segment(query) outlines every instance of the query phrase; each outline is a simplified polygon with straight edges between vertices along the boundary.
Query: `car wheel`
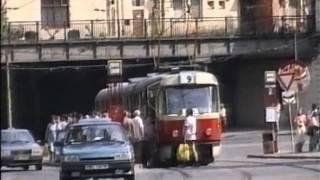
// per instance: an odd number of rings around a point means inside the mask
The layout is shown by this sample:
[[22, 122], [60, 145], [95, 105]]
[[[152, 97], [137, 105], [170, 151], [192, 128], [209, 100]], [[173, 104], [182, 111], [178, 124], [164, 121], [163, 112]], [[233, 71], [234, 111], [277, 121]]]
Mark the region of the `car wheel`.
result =
[[124, 180], [135, 180], [135, 176], [133, 175], [128, 176], [124, 177]]
[[35, 166], [36, 170], [42, 170], [42, 164], [38, 164], [36, 165]]
[[29, 170], [29, 166], [27, 165], [25, 166], [23, 166], [23, 170], [25, 171]]

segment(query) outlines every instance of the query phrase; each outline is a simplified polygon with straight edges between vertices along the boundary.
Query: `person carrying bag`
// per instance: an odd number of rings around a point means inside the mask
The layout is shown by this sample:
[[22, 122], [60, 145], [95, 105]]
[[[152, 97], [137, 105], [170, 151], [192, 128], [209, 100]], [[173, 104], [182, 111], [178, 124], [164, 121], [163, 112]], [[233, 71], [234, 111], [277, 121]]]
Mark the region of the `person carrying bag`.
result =
[[197, 162], [198, 162], [198, 155], [196, 149], [195, 140], [196, 142], [196, 132], [197, 124], [196, 119], [193, 115], [193, 111], [192, 109], [188, 109], [186, 113], [187, 116], [185, 121], [184, 124], [183, 135], [184, 133], [184, 144], [180, 144], [178, 147], [177, 154], [177, 160], [183, 162], [187, 162], [191, 161], [191, 157], [193, 157], [194, 161]]

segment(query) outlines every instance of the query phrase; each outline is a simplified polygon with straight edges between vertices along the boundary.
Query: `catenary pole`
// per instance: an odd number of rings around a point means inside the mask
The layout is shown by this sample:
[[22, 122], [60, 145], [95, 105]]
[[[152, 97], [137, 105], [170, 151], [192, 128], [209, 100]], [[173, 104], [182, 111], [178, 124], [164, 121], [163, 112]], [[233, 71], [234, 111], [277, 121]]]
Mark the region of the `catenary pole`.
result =
[[10, 68], [10, 64], [7, 52], [6, 50], [6, 74], [7, 96], [7, 101], [8, 109], [7, 107], [8, 115], [8, 127], [11, 128], [13, 127], [12, 118], [12, 107], [11, 90], [11, 85]]

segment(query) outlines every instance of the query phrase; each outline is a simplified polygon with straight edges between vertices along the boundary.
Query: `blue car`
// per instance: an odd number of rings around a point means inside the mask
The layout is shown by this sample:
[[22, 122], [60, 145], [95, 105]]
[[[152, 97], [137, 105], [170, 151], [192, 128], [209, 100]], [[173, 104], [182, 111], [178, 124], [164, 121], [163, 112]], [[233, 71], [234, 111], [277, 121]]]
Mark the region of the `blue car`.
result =
[[33, 137], [29, 131], [25, 129], [2, 129], [1, 132], [1, 167], [22, 167], [26, 170], [28, 170], [30, 165], [35, 165], [36, 170], [42, 170], [43, 151], [39, 144], [36, 143]]
[[125, 132], [120, 124], [115, 122], [109, 122], [105, 120], [93, 119], [87, 119], [85, 120], [80, 120], [77, 124], [70, 125], [66, 133], [65, 138], [62, 142], [56, 142], [54, 146], [61, 146], [62, 150], [62, 158], [60, 164], [60, 180], [91, 178], [120, 178], [122, 177], [126, 180], [135, 180], [134, 163], [134, 157], [133, 148]]

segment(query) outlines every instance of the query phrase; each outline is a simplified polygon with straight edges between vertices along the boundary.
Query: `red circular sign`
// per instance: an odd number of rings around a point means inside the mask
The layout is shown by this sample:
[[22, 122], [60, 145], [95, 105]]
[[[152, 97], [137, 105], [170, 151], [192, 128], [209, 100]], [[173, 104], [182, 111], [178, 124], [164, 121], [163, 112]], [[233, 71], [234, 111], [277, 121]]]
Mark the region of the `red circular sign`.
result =
[[310, 75], [308, 67], [302, 62], [300, 61], [292, 61], [290, 62], [285, 64], [278, 69], [278, 80], [280, 85], [283, 90], [288, 91], [300, 92], [303, 91], [309, 86], [310, 82]]

